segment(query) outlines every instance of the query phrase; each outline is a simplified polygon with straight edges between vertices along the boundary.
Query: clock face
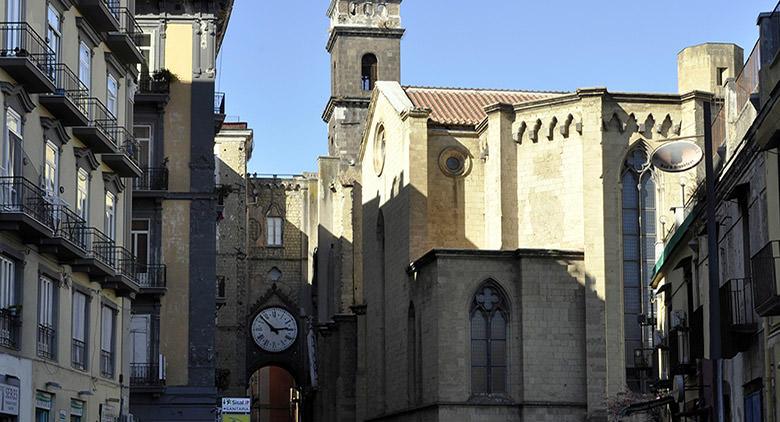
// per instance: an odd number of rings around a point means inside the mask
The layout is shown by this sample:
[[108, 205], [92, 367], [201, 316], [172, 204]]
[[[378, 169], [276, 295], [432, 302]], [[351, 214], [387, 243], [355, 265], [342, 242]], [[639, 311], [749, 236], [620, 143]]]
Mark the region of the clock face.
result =
[[263, 310], [256, 316], [252, 324], [252, 335], [257, 345], [262, 349], [269, 352], [280, 352], [286, 350], [295, 342], [298, 332], [297, 322], [293, 316], [287, 310], [277, 307], [271, 307]]

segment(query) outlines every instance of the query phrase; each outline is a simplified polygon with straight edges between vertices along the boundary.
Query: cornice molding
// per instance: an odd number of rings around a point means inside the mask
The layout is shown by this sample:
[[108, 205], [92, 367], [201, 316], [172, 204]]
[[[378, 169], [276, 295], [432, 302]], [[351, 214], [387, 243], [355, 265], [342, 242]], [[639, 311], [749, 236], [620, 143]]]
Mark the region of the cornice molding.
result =
[[361, 37], [384, 38], [394, 38], [401, 39], [405, 33], [405, 29], [401, 28], [379, 28], [367, 27], [345, 26], [337, 26], [330, 30], [329, 38], [326, 45], [326, 51], [330, 54], [337, 38], [341, 36], [350, 37]]
[[327, 123], [329, 122], [335, 108], [340, 106], [353, 107], [368, 108], [371, 101], [371, 98], [345, 97], [330, 97], [323, 112], [322, 117], [323, 121]]

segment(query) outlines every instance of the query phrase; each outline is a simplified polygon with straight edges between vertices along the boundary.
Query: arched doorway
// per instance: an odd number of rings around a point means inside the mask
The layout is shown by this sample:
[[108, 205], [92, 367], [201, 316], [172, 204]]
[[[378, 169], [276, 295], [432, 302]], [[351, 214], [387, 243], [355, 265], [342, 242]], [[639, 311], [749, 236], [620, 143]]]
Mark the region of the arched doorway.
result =
[[266, 366], [255, 371], [249, 380], [248, 394], [252, 401], [251, 422], [301, 422], [300, 401], [300, 392], [292, 374], [282, 367], [276, 366]]

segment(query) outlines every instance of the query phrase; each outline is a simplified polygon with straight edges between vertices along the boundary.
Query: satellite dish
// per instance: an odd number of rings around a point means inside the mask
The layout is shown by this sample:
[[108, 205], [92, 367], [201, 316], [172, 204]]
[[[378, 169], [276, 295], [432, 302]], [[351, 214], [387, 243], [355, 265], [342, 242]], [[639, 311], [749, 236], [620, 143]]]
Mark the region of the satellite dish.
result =
[[695, 143], [691, 141], [681, 140], [666, 143], [656, 148], [651, 157], [652, 164], [658, 169], [665, 172], [681, 172], [686, 171], [696, 166], [702, 159], [704, 155], [702, 149]]

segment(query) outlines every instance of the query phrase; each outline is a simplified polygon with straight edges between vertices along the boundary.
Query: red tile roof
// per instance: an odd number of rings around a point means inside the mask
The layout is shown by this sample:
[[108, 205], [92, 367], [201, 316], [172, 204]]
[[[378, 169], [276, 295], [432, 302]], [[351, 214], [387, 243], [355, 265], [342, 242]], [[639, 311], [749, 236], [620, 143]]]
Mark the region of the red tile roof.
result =
[[553, 97], [564, 94], [560, 92], [543, 92], [499, 90], [415, 87], [403, 87], [407, 95], [415, 106], [419, 108], [428, 108], [432, 110], [430, 117], [432, 121], [442, 124], [477, 126], [487, 115], [484, 110], [486, 106], [497, 103], [517, 104], [523, 102]]

